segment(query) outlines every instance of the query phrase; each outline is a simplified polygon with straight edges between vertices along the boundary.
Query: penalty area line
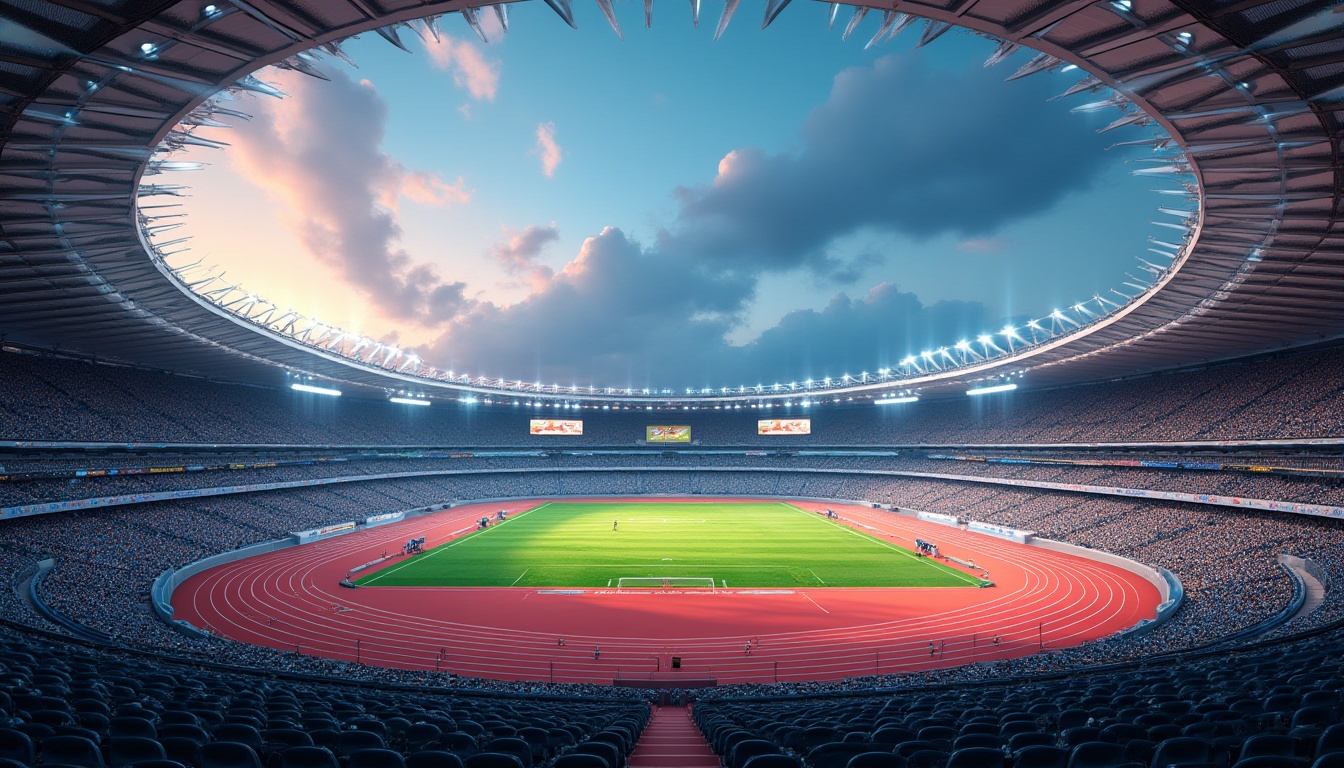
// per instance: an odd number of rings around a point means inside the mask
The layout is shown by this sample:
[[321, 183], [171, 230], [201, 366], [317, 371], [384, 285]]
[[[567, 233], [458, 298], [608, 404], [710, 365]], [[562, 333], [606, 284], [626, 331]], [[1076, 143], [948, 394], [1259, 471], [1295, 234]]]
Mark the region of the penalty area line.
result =
[[805, 592], [801, 592], [802, 596], [810, 602], [816, 607], [824, 613], [829, 614], [831, 613], [822, 607]]
[[396, 572], [409, 565], [421, 563], [436, 555], [458, 544], [498, 528], [517, 517], [539, 510], [553, 502], [545, 502], [540, 505], [516, 514], [487, 528], [481, 530], [475, 535], [466, 535], [436, 547], [422, 557], [410, 559], [403, 563], [375, 574], [362, 586], [368, 586], [378, 579]]
[[524, 572], [509, 586], [516, 586], [517, 583], [522, 580], [522, 579], [530, 569], [525, 569]]
[[[981, 581], [948, 566], [942, 566], [928, 558], [922, 558], [903, 548], [877, 538], [871, 535], [867, 535], [849, 526], [843, 525], [834, 521], [822, 519], [821, 521], [849, 534], [884, 547], [900, 555], [929, 567], [937, 571], [950, 574], [972, 585], [978, 585]], [[812, 518], [816, 516], [799, 507], [783, 502], [778, 502], [783, 506], [805, 516]]]

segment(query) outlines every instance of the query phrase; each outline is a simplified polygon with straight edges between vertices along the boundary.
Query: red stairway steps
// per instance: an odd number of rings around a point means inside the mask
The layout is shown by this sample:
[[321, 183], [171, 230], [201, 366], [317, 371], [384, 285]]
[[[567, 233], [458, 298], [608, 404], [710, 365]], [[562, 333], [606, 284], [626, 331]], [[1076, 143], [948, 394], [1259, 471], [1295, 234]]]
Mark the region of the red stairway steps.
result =
[[720, 768], [720, 762], [692, 720], [689, 707], [656, 707], [648, 725], [643, 732], [628, 762], [630, 768]]

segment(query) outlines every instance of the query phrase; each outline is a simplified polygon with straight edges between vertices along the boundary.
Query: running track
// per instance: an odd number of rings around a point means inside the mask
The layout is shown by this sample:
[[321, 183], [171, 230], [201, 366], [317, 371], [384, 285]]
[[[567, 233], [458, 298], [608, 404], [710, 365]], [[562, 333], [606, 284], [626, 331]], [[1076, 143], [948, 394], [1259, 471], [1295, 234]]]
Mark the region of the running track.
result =
[[[1114, 566], [865, 507], [796, 502], [804, 510], [836, 509], [846, 523], [912, 549], [915, 537], [936, 541], [941, 552], [986, 567], [996, 588], [804, 588], [786, 594], [677, 592], [559, 594], [533, 588], [342, 588], [337, 583], [351, 568], [400, 549], [408, 538], [424, 535], [430, 548], [472, 531], [475, 520], [499, 510], [524, 511], [542, 502], [531, 500], [462, 507], [238, 561], [196, 574], [177, 588], [172, 600], [178, 618], [234, 640], [314, 655], [406, 669], [434, 669], [493, 679], [591, 683], [634, 678], [712, 678], [722, 683], [817, 680], [912, 671], [1029, 655], [1105, 637], [1154, 615], [1161, 597], [1143, 577]], [[669, 670], [672, 655], [683, 659], [680, 671]], [[760, 641], [746, 654], [747, 639]]]

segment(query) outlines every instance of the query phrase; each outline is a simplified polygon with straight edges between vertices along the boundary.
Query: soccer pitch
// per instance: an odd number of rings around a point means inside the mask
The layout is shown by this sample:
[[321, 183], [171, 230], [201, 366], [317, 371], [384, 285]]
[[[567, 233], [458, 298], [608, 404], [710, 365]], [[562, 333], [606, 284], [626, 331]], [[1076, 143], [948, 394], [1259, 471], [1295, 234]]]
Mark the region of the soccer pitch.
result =
[[711, 577], [720, 588], [863, 587], [935, 587], [980, 586], [978, 579], [856, 530], [782, 502], [734, 503], [548, 502], [489, 527], [387, 566], [357, 580], [359, 586], [441, 586], [614, 587], [621, 578]]

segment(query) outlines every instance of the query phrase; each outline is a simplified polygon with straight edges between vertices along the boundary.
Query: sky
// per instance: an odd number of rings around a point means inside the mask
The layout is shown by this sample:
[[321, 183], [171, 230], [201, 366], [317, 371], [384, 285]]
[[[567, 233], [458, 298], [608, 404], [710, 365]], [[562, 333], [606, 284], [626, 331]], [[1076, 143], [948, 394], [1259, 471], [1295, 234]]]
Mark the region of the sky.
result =
[[229, 279], [279, 306], [411, 350], [442, 370], [565, 385], [668, 388], [752, 385], [875, 371], [925, 349], [944, 346], [1120, 288], [1145, 252], [1157, 206], [1170, 203], [1130, 174], [1139, 151], [1110, 145], [1151, 135], [1151, 128], [1097, 133], [1119, 113], [1069, 111], [1110, 93], [1054, 99], [1084, 76], [1081, 72], [1043, 74], [1005, 83], [1031, 52], [986, 69], [994, 43], [957, 30], [919, 48], [920, 21], [891, 41], [864, 50], [880, 21], [874, 12], [843, 42], [849, 8], [827, 29], [827, 4], [795, 2], [764, 32], [757, 7], [744, 4], [719, 42], [711, 41], [719, 7], [707, 6], [696, 30], [687, 3], [656, 4], [652, 29], [645, 29], [641, 3], [617, 3], [624, 41], [609, 28], [595, 4], [578, 0], [572, 31], [542, 2], [511, 4], [507, 35], [486, 10], [487, 45], [455, 14], [440, 19], [441, 40], [400, 30], [409, 54], [371, 33], [343, 45], [357, 68], [328, 57], [322, 65], [330, 81], [275, 68], [259, 74], [287, 97], [246, 96], [227, 106], [253, 115], [230, 128], [201, 131], [230, 147], [190, 153], [208, 167], [191, 175], [183, 220], [192, 248], [170, 261], [218, 266]]

